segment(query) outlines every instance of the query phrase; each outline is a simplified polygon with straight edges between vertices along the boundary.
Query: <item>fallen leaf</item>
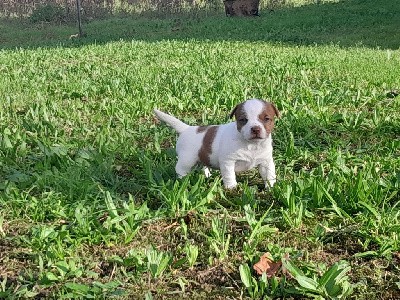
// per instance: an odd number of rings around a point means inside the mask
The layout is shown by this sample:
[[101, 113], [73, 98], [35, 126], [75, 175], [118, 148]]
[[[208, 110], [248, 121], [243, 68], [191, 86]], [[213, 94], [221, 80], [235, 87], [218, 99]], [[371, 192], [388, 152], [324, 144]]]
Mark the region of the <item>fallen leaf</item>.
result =
[[271, 277], [275, 275], [278, 271], [282, 265], [282, 261], [277, 262], [273, 262], [271, 258], [269, 251], [261, 256], [259, 262], [256, 263], [253, 267], [253, 269], [258, 273], [256, 274], [261, 275], [265, 272], [267, 276], [267, 277]]

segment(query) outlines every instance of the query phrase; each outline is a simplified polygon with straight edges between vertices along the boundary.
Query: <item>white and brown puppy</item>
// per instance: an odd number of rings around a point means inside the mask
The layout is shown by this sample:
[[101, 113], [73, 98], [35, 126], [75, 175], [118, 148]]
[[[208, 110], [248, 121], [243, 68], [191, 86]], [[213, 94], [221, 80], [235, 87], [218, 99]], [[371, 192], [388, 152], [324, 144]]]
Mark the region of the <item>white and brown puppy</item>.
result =
[[191, 126], [170, 115], [155, 109], [154, 111], [158, 118], [173, 127], [179, 134], [176, 149], [178, 160], [176, 167], [176, 171], [179, 177], [187, 175], [195, 164], [202, 163], [205, 167], [206, 177], [210, 174], [207, 167], [220, 169], [225, 188], [234, 188], [237, 184], [235, 172], [246, 171], [255, 167], [259, 167], [259, 171], [265, 183], [266, 187], [273, 186], [276, 180], [275, 167], [272, 154], [272, 139], [271, 135], [274, 125], [274, 118], [280, 115], [277, 109], [272, 103], [257, 99], [250, 99], [236, 106], [229, 117], [235, 116], [236, 122], [221, 125], [199, 126]]

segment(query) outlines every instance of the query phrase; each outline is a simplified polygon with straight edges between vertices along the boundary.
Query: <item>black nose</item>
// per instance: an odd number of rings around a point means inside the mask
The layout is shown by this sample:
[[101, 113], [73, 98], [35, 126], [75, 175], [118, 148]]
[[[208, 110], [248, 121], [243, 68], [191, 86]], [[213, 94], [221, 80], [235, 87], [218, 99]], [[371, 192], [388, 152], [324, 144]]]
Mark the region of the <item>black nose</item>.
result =
[[257, 126], [256, 127], [252, 127], [251, 129], [251, 133], [255, 134], [259, 134], [261, 132], [261, 128]]

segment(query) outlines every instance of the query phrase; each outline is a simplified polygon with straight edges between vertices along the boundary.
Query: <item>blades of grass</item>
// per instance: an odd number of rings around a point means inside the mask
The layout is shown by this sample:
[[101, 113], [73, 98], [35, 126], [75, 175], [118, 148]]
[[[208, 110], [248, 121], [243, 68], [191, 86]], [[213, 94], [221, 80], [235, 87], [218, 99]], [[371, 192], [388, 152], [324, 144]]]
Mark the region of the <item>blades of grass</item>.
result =
[[361, 206], [365, 207], [376, 219], [376, 220], [380, 221], [381, 219], [381, 215], [377, 212], [378, 211], [369, 204], [364, 201], [360, 201], [357, 203]]
[[251, 208], [249, 204], [245, 205], [245, 209], [246, 219], [251, 227], [252, 227], [252, 231], [248, 239], [250, 244], [256, 236], [262, 236], [263, 234], [272, 233], [276, 233], [278, 229], [273, 227], [271, 227], [268, 225], [262, 225], [262, 224], [272, 208], [274, 204], [273, 202], [271, 205], [258, 221], [255, 219], [253, 210]]
[[2, 215], [0, 215], [0, 236], [5, 237], [6, 234], [3, 227], [4, 221], [4, 216]]
[[119, 215], [117, 209], [109, 191], [106, 191], [105, 196], [105, 201], [108, 211], [110, 215], [113, 219], [115, 218], [119, 218]]
[[326, 197], [331, 204], [333, 209], [339, 217], [348, 219], [352, 220], [351, 216], [347, 214], [344, 210], [339, 207], [336, 202], [322, 184], [319, 185], [323, 191]]

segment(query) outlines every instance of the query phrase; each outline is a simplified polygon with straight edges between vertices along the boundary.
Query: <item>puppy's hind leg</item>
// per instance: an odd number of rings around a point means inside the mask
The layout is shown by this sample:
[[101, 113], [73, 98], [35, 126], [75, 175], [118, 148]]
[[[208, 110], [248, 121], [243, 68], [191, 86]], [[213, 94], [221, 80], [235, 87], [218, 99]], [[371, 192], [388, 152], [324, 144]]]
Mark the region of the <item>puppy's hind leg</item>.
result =
[[184, 159], [180, 157], [179, 156], [175, 169], [177, 174], [179, 178], [181, 178], [185, 176], [190, 172], [192, 168], [197, 162], [197, 160], [195, 159]]

